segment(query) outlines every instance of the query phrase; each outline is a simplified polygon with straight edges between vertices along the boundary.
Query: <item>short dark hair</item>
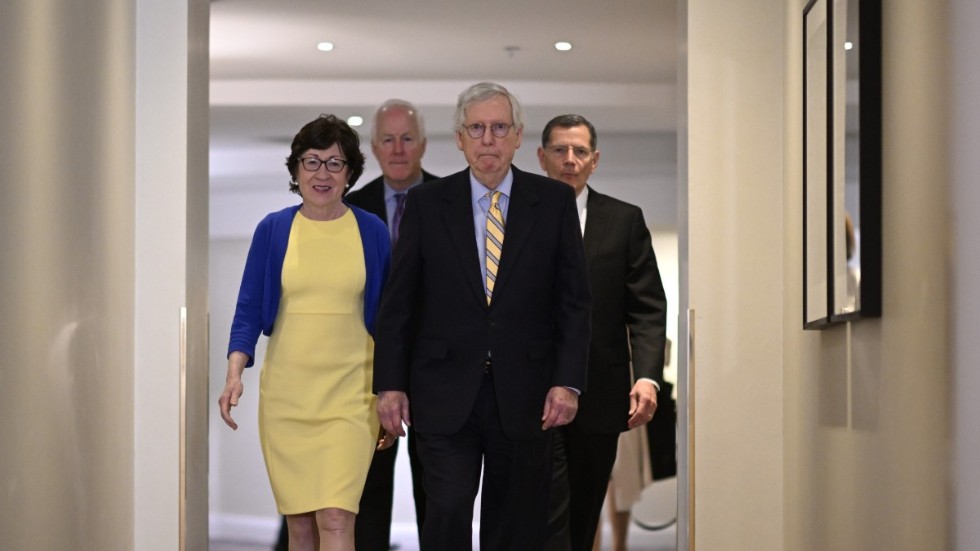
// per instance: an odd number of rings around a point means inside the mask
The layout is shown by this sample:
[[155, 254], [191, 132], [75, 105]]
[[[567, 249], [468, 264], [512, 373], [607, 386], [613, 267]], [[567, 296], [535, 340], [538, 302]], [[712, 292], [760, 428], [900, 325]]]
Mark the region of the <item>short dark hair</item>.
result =
[[595, 152], [597, 145], [597, 134], [593, 125], [581, 115], [571, 114], [566, 114], [555, 117], [548, 122], [544, 128], [542, 135], [542, 147], [548, 146], [552, 130], [556, 127], [566, 128], [571, 128], [584, 125], [588, 129], [590, 136], [590, 148]]
[[286, 158], [286, 165], [291, 177], [289, 188], [291, 192], [299, 194], [299, 187], [296, 182], [301, 155], [311, 149], [326, 149], [334, 145], [338, 145], [347, 163], [349, 187], [344, 190], [344, 195], [363, 173], [365, 158], [360, 149], [360, 140], [358, 134], [343, 120], [331, 114], [321, 114], [318, 118], [304, 125], [292, 140], [290, 155]]

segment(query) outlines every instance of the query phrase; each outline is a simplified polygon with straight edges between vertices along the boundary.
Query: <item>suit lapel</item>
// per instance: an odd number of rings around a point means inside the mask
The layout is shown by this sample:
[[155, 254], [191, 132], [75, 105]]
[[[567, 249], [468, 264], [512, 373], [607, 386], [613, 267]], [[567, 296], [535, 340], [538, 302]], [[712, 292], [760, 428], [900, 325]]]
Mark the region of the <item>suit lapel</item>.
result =
[[389, 224], [387, 217], [387, 211], [385, 203], [384, 194], [385, 187], [383, 181], [380, 181], [378, 186], [371, 190], [371, 197], [370, 195], [372, 211], [380, 217], [387, 227]]
[[583, 241], [586, 259], [590, 269], [601, 248], [602, 242], [608, 227], [608, 214], [603, 207], [603, 199], [601, 194], [596, 193], [593, 189], [589, 188], [589, 195], [587, 201], [586, 223]]
[[443, 191], [443, 198], [446, 203], [442, 212], [446, 227], [447, 234], [453, 243], [457, 257], [462, 265], [464, 276], [475, 294], [479, 295], [481, 304], [486, 304], [485, 293], [481, 276], [480, 262], [474, 234], [473, 208], [470, 201], [469, 169], [446, 178], [448, 182]]
[[507, 281], [527, 241], [533, 230], [536, 219], [534, 212], [538, 197], [531, 185], [525, 181], [524, 173], [512, 166], [514, 178], [507, 215], [501, 261], [499, 267], [497, 281], [495, 285], [495, 294], [505, 292]]

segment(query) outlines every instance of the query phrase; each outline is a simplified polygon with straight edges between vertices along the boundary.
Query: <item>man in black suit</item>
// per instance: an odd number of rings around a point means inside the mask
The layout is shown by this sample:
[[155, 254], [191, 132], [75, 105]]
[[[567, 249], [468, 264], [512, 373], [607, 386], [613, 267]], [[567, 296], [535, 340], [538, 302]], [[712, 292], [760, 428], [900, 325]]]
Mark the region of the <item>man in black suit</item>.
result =
[[[403, 212], [407, 192], [424, 181], [435, 180], [435, 176], [423, 170], [421, 162], [425, 152], [426, 140], [423, 117], [415, 106], [405, 100], [391, 99], [382, 104], [375, 113], [371, 144], [372, 151], [382, 170], [382, 175], [345, 196], [348, 203], [362, 208], [377, 215], [388, 225], [394, 246], [399, 238], [398, 229]], [[398, 446], [397, 439], [395, 445], [375, 453], [362, 496], [355, 526], [355, 539], [357, 551], [387, 551], [390, 546], [390, 532], [392, 515], [395, 461]], [[425, 495], [421, 462], [417, 457], [415, 432], [410, 428], [408, 432], [408, 446], [417, 524], [420, 536], [425, 513]]]
[[553, 489], [548, 550], [591, 551], [616, 452], [620, 432], [643, 425], [652, 418], [657, 406], [657, 392], [663, 379], [666, 332], [666, 299], [649, 233], [640, 208], [597, 192], [586, 184], [600, 162], [596, 131], [589, 121], [578, 115], [564, 115], [552, 119], [545, 127], [538, 152], [539, 162], [549, 176], [567, 183], [575, 190], [593, 294], [592, 325], [587, 391], [580, 399], [578, 413], [573, 423], [560, 428], [555, 438], [555, 483]]
[[471, 548], [473, 503], [483, 474], [479, 547], [496, 551], [541, 549], [546, 539], [552, 456], [552, 428], [570, 423], [577, 409], [578, 391], [585, 389], [589, 334], [590, 292], [573, 191], [559, 182], [519, 170], [510, 163], [522, 140], [524, 121], [522, 107], [511, 93], [495, 83], [479, 83], [460, 93], [455, 116], [456, 140], [470, 167], [446, 178], [423, 184], [410, 193], [378, 319], [374, 377], [380, 421], [386, 430], [403, 436], [402, 423], [414, 426], [424, 467], [427, 502], [421, 547], [427, 551], [459, 551]]

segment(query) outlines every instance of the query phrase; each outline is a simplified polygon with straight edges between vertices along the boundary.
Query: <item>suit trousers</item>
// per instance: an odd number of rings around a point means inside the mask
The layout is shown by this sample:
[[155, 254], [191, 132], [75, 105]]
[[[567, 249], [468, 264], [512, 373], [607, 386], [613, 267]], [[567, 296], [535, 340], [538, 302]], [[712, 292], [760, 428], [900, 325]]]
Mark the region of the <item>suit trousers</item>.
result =
[[392, 447], [374, 453], [361, 498], [355, 524], [355, 540], [358, 551], [388, 551], [390, 544], [390, 531], [392, 515], [395, 461], [399, 444], [397, 440]]
[[574, 423], [559, 428], [554, 437], [554, 464], [552, 494], [549, 509], [549, 539], [544, 551], [591, 551], [599, 523], [603, 504], [616, 456], [619, 433], [607, 434], [586, 434]]
[[472, 549], [473, 504], [479, 488], [482, 466], [483, 478], [479, 542], [481, 549], [499, 551], [525, 551], [543, 548], [547, 535], [547, 520], [552, 468], [552, 431], [542, 432], [542, 437], [528, 440], [514, 440], [505, 436], [500, 422], [497, 399], [493, 387], [492, 375], [486, 373], [475, 405], [468, 419], [460, 431], [449, 435], [440, 435], [418, 431], [418, 452], [425, 468], [426, 514], [421, 547], [422, 551], [463, 551]]
[[[359, 505], [359, 510], [355, 524], [355, 539], [357, 551], [388, 551], [391, 543], [390, 538], [392, 518], [395, 464], [399, 443], [397, 439], [395, 444], [386, 450], [376, 451], [373, 457]], [[425, 512], [425, 496], [421, 463], [417, 457], [415, 432], [409, 427], [408, 436], [408, 448], [411, 467], [418, 532], [420, 536]]]

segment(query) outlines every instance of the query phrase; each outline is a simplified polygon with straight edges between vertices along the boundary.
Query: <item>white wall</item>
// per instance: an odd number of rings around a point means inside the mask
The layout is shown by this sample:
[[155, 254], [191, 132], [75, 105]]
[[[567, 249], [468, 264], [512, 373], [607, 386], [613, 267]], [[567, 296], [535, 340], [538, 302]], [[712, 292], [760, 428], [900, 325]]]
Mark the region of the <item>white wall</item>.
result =
[[259, 376], [267, 339], [261, 337], [256, 352], [256, 364], [243, 374], [244, 393], [238, 407], [231, 411], [240, 428], [235, 432], [226, 426], [217, 413], [217, 401], [224, 387], [227, 364], [226, 356], [229, 334], [245, 259], [249, 245], [249, 239], [212, 239], [210, 243], [209, 291], [210, 309], [210, 401], [214, 413], [209, 417], [210, 446], [210, 512], [212, 537], [261, 541], [273, 541], [278, 529], [278, 516], [263, 462], [258, 435], [258, 400]]

